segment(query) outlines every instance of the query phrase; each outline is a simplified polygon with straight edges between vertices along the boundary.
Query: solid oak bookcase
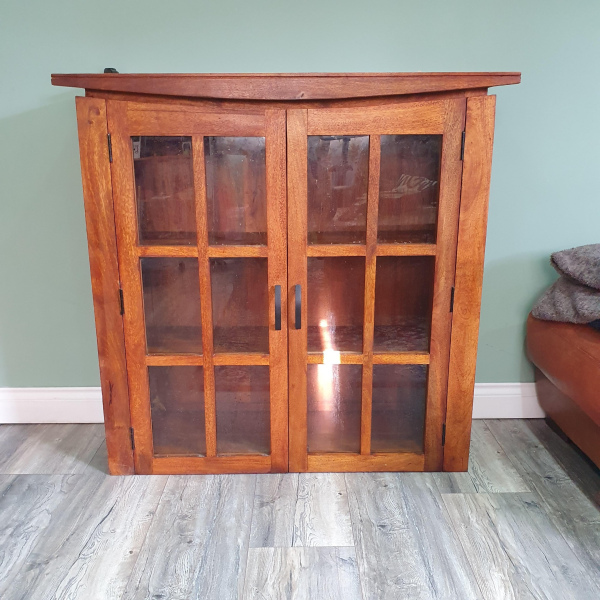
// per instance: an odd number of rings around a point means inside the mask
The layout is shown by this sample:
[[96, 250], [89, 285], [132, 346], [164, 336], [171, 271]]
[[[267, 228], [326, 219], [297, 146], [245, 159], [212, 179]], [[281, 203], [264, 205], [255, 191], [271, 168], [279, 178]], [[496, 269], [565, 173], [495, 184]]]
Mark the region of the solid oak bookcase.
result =
[[109, 464], [112, 474], [340, 471], [459, 471], [467, 469], [468, 459], [496, 97], [487, 94], [488, 87], [519, 83], [519, 73], [168, 75], [106, 74], [52, 75], [53, 85], [85, 88], [85, 96], [76, 99], [83, 186]]

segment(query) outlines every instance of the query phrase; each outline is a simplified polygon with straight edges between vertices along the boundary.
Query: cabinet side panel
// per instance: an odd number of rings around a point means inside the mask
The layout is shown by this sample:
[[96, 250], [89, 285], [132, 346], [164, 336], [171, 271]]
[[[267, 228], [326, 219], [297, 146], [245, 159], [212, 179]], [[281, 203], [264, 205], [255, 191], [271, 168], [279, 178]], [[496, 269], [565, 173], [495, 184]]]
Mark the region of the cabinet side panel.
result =
[[495, 95], [467, 98], [466, 132], [456, 265], [454, 309], [452, 324], [446, 423], [446, 441], [444, 451], [444, 471], [466, 471], [468, 465], [480, 311], [492, 155], [495, 111]]
[[112, 475], [134, 474], [134, 466], [130, 440], [130, 416], [123, 325], [120, 312], [119, 281], [111, 180], [107, 140], [106, 102], [101, 99], [76, 97], [76, 102], [82, 178], [93, 298], [108, 457], [109, 470]]

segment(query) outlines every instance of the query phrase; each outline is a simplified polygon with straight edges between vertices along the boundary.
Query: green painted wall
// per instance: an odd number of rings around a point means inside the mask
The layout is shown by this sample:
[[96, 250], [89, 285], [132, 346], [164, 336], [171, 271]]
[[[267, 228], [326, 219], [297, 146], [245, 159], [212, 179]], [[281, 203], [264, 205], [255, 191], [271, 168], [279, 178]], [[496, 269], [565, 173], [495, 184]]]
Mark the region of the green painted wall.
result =
[[73, 99], [78, 91], [50, 86], [50, 72], [100, 72], [108, 65], [125, 72], [480, 71], [522, 70], [522, 85], [498, 89], [497, 121], [478, 370], [479, 382], [531, 381], [531, 372], [523, 354], [523, 324], [533, 301], [555, 277], [546, 260], [552, 250], [600, 241], [600, 203], [597, 180], [600, 163], [600, 3], [596, 0], [569, 3], [559, 0], [354, 1], [311, 0], [297, 1], [106, 0], [94, 3], [73, 0], [33, 1], [2, 0], [0, 16], [0, 386], [98, 386], [98, 376]]

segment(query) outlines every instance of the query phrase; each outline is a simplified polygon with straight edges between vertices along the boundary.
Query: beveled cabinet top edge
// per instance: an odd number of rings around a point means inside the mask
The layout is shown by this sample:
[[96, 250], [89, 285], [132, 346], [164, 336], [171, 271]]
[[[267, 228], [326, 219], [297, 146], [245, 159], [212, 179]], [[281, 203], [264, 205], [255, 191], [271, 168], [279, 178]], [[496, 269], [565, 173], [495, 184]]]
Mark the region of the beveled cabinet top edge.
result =
[[196, 74], [52, 74], [51, 79], [52, 85], [58, 86], [84, 88], [88, 90], [197, 98], [251, 100], [284, 100], [288, 101], [348, 99], [430, 93], [458, 90], [479, 89], [520, 83], [521, 73], [515, 72], [418, 73], [332, 73]]

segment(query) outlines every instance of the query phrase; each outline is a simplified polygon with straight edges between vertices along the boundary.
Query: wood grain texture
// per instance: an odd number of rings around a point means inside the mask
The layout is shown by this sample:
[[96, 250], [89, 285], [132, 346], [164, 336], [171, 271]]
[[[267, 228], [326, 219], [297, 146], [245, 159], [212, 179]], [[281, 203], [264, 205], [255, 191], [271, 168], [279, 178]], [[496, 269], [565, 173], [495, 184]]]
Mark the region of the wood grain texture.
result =
[[14, 452], [3, 454], [0, 460], [0, 473], [42, 475], [90, 473], [89, 464], [104, 441], [105, 437], [102, 425], [56, 424], [16, 425], [12, 428], [13, 435], [9, 438], [14, 444]]
[[206, 111], [190, 111], [183, 108], [175, 111], [173, 106], [168, 110], [161, 111], [151, 110], [138, 110], [136, 104], [131, 103], [127, 111], [127, 121], [130, 135], [186, 136], [194, 134], [212, 136], [265, 136], [265, 114], [236, 114], [231, 111], [216, 112]]
[[448, 522], [441, 498], [430, 474], [370, 474], [346, 474], [346, 477], [363, 594], [364, 599], [388, 598], [419, 599], [480, 598], [479, 590], [467, 560]]
[[[282, 110], [267, 110], [266, 115], [266, 172], [268, 265], [269, 333], [270, 401], [270, 422], [272, 471], [277, 472], [288, 472], [288, 453], [289, 442], [288, 435], [289, 420], [288, 407], [288, 329], [287, 270], [287, 232], [286, 113]], [[275, 286], [281, 286], [281, 329], [275, 330]]]
[[[18, 551], [13, 548], [12, 556], [16, 560], [7, 576], [0, 579], [0, 596], [22, 599], [55, 597], [56, 591], [83, 547], [93, 534], [116, 500], [123, 479], [99, 476], [69, 476], [58, 486], [51, 483], [44, 488], [40, 488], [41, 494], [33, 507], [26, 514], [25, 521], [26, 525], [14, 540], [21, 547]], [[30, 483], [33, 478], [40, 478], [49, 476], [21, 476]]]
[[509, 494], [472, 494], [466, 495], [452, 494], [443, 497], [458, 536], [469, 557], [484, 597], [491, 600], [502, 598], [512, 599], [531, 598], [555, 599], [562, 598], [575, 600], [598, 597], [600, 590], [597, 577], [585, 569], [543, 510], [537, 494], [513, 493]]
[[[142, 285], [139, 258], [136, 251], [138, 234], [136, 201], [133, 177], [134, 170], [130, 136], [127, 120], [127, 104], [122, 102], [108, 101], [107, 106], [108, 129], [111, 133], [113, 158], [111, 166], [116, 233], [121, 281], [123, 292], [125, 345], [127, 358], [127, 370], [131, 419], [131, 425], [135, 431], [135, 473], [146, 474], [152, 473], [153, 442], [152, 435], [148, 378], [145, 360], [146, 350]], [[131, 449], [131, 442], [126, 442]]]
[[76, 102], [81, 168], [95, 321], [109, 466], [111, 473], [118, 475], [132, 474], [134, 470], [133, 454], [129, 443], [130, 413], [123, 322], [120, 312], [119, 287], [120, 280], [117, 253], [110, 165], [108, 159], [106, 101], [99, 99], [77, 97]]
[[445, 100], [444, 131], [441, 162], [437, 231], [437, 236], [430, 343], [430, 362], [427, 387], [427, 404], [425, 420], [425, 469], [429, 471], [442, 471], [444, 452], [448, 452], [448, 448], [442, 448], [442, 430], [446, 417], [446, 402], [448, 379], [448, 367], [452, 321], [452, 314], [450, 310], [451, 297], [454, 280], [461, 186], [462, 164], [460, 153], [462, 135], [465, 119], [465, 103], [461, 100]]
[[448, 384], [446, 422], [446, 441], [443, 467], [445, 471], [467, 471], [471, 423], [483, 272], [494, 125], [495, 105], [495, 96], [472, 97], [467, 100], [466, 131], [455, 278], [455, 292]]
[[308, 110], [308, 135], [329, 135], [334, 132], [338, 135], [373, 135], [396, 134], [400, 131], [404, 134], [410, 135], [427, 134], [442, 134], [444, 130], [445, 118], [445, 101], [429, 101], [378, 108], [374, 110], [365, 110], [361, 108], [341, 108]]
[[[597, 471], [590, 470], [580, 458], [573, 457], [572, 450], [545, 426], [538, 426], [538, 433], [527, 426], [526, 422], [516, 420], [511, 422], [495, 421], [487, 421], [490, 429], [517, 470], [539, 496], [546, 512], [583, 565], [591, 572], [597, 571], [600, 564], [600, 477]], [[565, 469], [555, 456], [562, 458]]]
[[293, 542], [294, 518], [298, 495], [298, 474], [270, 474], [257, 476], [250, 540], [250, 548], [275, 547], [291, 547]]
[[470, 475], [477, 492], [497, 493], [514, 492], [528, 492], [532, 490], [513, 466], [511, 462], [484, 421], [478, 420], [473, 423], [472, 431]]
[[192, 97], [255, 100], [273, 99], [290, 100], [338, 98], [354, 98], [455, 90], [478, 89], [520, 83], [520, 73], [511, 72], [483, 73], [328, 73], [266, 74], [52, 74], [52, 85], [84, 88], [92, 90], [107, 90], [147, 94], [156, 94]]
[[109, 509], [99, 522], [77, 555], [57, 589], [54, 596], [58, 600], [86, 600], [92, 598], [107, 600], [121, 600], [135, 563], [167, 481], [167, 477], [150, 477], [135, 476], [120, 481], [119, 492], [117, 496], [108, 500]]
[[426, 457], [422, 454], [405, 453], [381, 453], [366, 455], [343, 453], [319, 454], [308, 454], [308, 469], [312, 472], [352, 472], [371, 471], [375, 472], [396, 471], [423, 471]]
[[376, 252], [377, 256], [435, 256], [436, 252], [436, 244], [408, 244], [379, 243], [376, 247]]
[[367, 197], [365, 273], [364, 294], [363, 339], [363, 351], [364, 363], [362, 377], [361, 412], [361, 436], [360, 451], [362, 455], [369, 455], [371, 451], [373, 378], [373, 354], [374, 332], [375, 300], [376, 257], [378, 218], [380, 175], [381, 139], [379, 135], [371, 135], [369, 139], [369, 167]]
[[301, 473], [299, 477], [297, 502], [295, 508], [292, 546], [354, 546], [347, 493], [344, 475], [337, 473], [324, 474], [310, 473]]
[[253, 475], [226, 475], [197, 478], [173, 476], [169, 478], [162, 498], [139, 555], [123, 599], [167, 598], [171, 600], [238, 599], [243, 591], [255, 482]]
[[203, 356], [206, 452], [207, 457], [216, 457], [216, 399], [214, 365], [213, 313], [212, 304], [212, 289], [208, 251], [208, 228], [206, 180], [204, 148], [204, 137], [196, 136], [192, 139], [194, 168], [194, 187], [196, 218], [199, 279], [201, 306], [202, 338], [202, 348]]
[[308, 599], [347, 600], [362, 600], [356, 557], [354, 548], [342, 548], [329, 547], [325, 548], [250, 548], [243, 600], [299, 600]]
[[[289, 345], [288, 368], [289, 402], [289, 471], [294, 472], [307, 471], [307, 326], [306, 294], [307, 290], [307, 264], [306, 259], [307, 237], [307, 208], [306, 204], [307, 186], [307, 110], [289, 110], [287, 114], [287, 175], [288, 197], [288, 309]], [[302, 295], [302, 307], [301, 316], [303, 327], [295, 330], [294, 315], [295, 286], [300, 284]]]

